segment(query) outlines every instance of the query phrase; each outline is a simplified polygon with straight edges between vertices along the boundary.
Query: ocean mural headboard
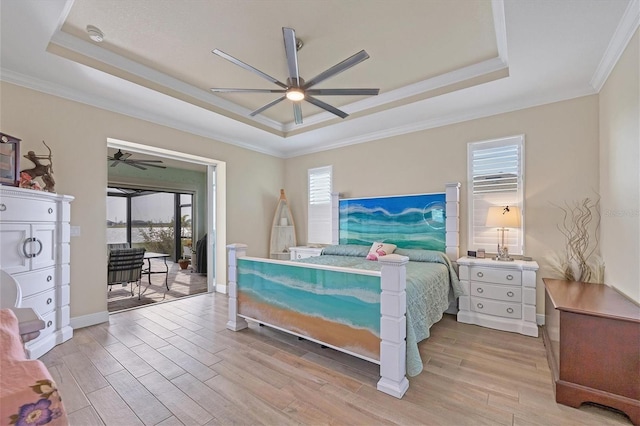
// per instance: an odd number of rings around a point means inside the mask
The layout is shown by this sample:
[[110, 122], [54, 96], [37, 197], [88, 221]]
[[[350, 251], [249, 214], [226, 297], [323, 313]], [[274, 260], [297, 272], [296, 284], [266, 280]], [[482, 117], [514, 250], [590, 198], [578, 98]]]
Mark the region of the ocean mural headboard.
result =
[[459, 183], [446, 184], [446, 191], [442, 193], [419, 194], [345, 199], [339, 199], [338, 219], [339, 223], [339, 244], [351, 244], [368, 245], [376, 241], [391, 243], [401, 248], [435, 250], [447, 253], [454, 260], [458, 257], [459, 231]]

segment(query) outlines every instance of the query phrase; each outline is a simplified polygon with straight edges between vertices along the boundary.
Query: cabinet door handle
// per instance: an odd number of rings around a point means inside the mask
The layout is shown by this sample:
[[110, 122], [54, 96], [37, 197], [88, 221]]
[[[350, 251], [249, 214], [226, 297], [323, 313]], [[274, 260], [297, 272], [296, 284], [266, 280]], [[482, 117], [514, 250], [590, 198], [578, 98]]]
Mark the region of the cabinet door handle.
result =
[[513, 278], [513, 275], [510, 274], [506, 276], [506, 279], [510, 281], [513, 280], [514, 276]]
[[515, 294], [511, 291], [509, 291], [508, 293], [507, 291], [507, 296], [509, 297], [513, 297], [514, 295]]
[[510, 314], [514, 312], [513, 308], [509, 308], [511, 307], [507, 308], [507, 313], [511, 313]]
[[43, 247], [43, 243], [38, 239], [34, 237], [35, 238], [32, 238], [33, 241], [38, 243], [39, 244], [39, 248], [37, 252], [38, 253], [32, 254], [31, 258], [32, 257], [36, 257], [42, 253]]
[[48, 275], [46, 279], [47, 282], [50, 282], [52, 280], [52, 276], [50, 275]]
[[53, 209], [52, 208], [48, 208], [47, 212], [50, 214], [54, 213], [53, 212]]
[[6, 211], [7, 209], [6, 205], [4, 203], [0, 203], [0, 212]]
[[47, 328], [51, 326], [53, 325], [51, 324], [53, 324], [51, 320], [50, 319], [47, 323]]
[[477, 306], [479, 309], [483, 309], [483, 305], [482, 303], [478, 303]]
[[483, 277], [483, 273], [481, 272], [477, 272], [477, 276], [479, 277]]
[[297, 258], [300, 259], [301, 259], [301, 254], [297, 254]]
[[479, 293], [483, 293], [483, 288], [477, 288], [477, 292]]
[[51, 299], [53, 298], [48, 298], [46, 302], [47, 305], [51, 304], [53, 300]]
[[35, 255], [27, 252], [27, 245], [33, 241], [35, 241], [35, 238], [28, 238], [23, 241], [23, 245], [22, 248], [23, 254], [26, 258], [30, 258], [35, 257]]

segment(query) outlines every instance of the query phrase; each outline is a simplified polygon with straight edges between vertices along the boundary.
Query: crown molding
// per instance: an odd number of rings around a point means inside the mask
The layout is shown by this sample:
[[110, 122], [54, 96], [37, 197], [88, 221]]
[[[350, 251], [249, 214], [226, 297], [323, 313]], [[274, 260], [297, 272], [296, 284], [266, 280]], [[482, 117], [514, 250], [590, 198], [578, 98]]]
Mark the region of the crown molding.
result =
[[607, 80], [610, 74], [617, 63], [640, 24], [640, 0], [632, 0], [625, 11], [593, 76], [590, 83], [596, 92], [600, 92]]
[[29, 76], [14, 72], [0, 67], [0, 80], [22, 87], [91, 106], [112, 112], [193, 134], [264, 154], [282, 158], [284, 153], [278, 150], [272, 150], [248, 144], [238, 139], [231, 138], [222, 134], [186, 124], [180, 120], [154, 114], [139, 108], [134, 108], [93, 96], [88, 96], [80, 91]]
[[153, 69], [74, 36], [58, 30], [51, 36], [50, 43], [93, 60], [135, 76], [152, 83], [186, 95], [206, 104], [220, 108], [266, 126], [278, 132], [283, 132], [283, 124], [263, 116], [250, 117], [252, 111], [220, 97]]
[[312, 147], [307, 149], [293, 150], [288, 151], [285, 158], [292, 158], [303, 155], [311, 154], [377, 140], [431, 129], [468, 121], [516, 111], [548, 104], [596, 94], [595, 90], [588, 88], [567, 90], [563, 92], [556, 92], [550, 95], [533, 98], [523, 97], [519, 100], [487, 106], [481, 106], [463, 113], [435, 118], [364, 134], [336, 141], [335, 143], [323, 145], [322, 147]]

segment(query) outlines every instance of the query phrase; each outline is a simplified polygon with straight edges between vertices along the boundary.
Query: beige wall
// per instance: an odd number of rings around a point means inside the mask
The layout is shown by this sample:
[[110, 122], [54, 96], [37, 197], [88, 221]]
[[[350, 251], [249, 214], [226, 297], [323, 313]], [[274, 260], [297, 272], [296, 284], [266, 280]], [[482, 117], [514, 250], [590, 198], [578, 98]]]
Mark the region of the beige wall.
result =
[[605, 282], [617, 288], [631, 298], [640, 303], [640, 115], [639, 32], [636, 32], [599, 94], [600, 106], [600, 185], [602, 218], [601, 235], [601, 251], [606, 264]]
[[289, 159], [285, 162], [285, 175], [289, 197], [296, 223], [299, 243], [306, 242], [307, 168], [334, 165], [334, 190], [347, 197], [404, 194], [443, 191], [445, 182], [461, 182], [461, 253], [467, 253], [467, 172], [466, 165], [467, 143], [520, 134], [525, 134], [525, 253], [535, 259], [541, 266], [538, 276], [537, 311], [544, 314], [544, 290], [541, 277], [551, 276], [544, 257], [551, 251], [563, 249], [563, 238], [556, 228], [562, 217], [560, 210], [552, 205], [597, 195], [599, 181], [598, 164], [598, 97], [594, 95], [424, 131]]
[[[266, 256], [272, 216], [283, 180], [284, 160], [209, 139], [24, 88], [3, 82], [0, 87], [0, 130], [22, 139], [21, 151], [33, 150], [39, 153], [46, 149], [41, 141], [45, 140], [52, 149], [57, 192], [75, 196], [71, 212], [71, 225], [81, 227], [81, 237], [72, 237], [71, 256], [71, 318], [88, 316], [106, 311], [106, 274], [99, 273], [106, 270], [106, 216], [107, 152], [106, 141], [108, 137], [183, 152], [226, 162], [227, 203], [227, 223], [218, 225], [226, 228], [227, 241], [248, 243], [250, 256]], [[30, 164], [25, 158], [22, 168], [28, 168]]]

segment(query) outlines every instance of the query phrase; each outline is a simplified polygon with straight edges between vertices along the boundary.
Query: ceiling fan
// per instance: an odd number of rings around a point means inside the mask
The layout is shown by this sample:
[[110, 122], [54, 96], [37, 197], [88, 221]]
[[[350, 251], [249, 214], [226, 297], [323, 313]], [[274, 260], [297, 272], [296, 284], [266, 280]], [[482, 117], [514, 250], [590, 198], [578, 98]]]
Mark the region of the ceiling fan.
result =
[[128, 158], [133, 154], [129, 153], [124, 153], [119, 149], [112, 157], [108, 155], [108, 161], [112, 161], [111, 167], [114, 167], [121, 163], [143, 170], [147, 170], [145, 166], [165, 169], [167, 167], [153, 163], [162, 163], [162, 160], [134, 160]]
[[305, 81], [299, 74], [297, 51], [302, 45], [301, 41], [296, 38], [294, 29], [282, 27], [286, 57], [289, 73], [286, 84], [231, 56], [215, 48], [213, 53], [281, 87], [281, 89], [251, 89], [229, 88], [210, 88], [214, 92], [274, 93], [283, 93], [281, 97], [265, 105], [250, 113], [252, 117], [287, 99], [293, 101], [293, 111], [295, 123], [299, 125], [303, 123], [301, 104], [303, 100], [345, 119], [348, 114], [314, 97], [316, 96], [347, 95], [378, 95], [380, 89], [362, 88], [334, 89], [311, 89], [315, 85], [348, 69], [369, 58], [368, 54], [363, 50], [328, 69], [310, 80]]

